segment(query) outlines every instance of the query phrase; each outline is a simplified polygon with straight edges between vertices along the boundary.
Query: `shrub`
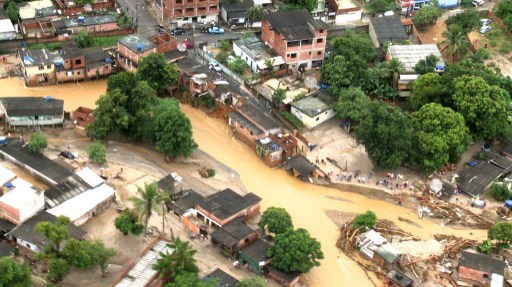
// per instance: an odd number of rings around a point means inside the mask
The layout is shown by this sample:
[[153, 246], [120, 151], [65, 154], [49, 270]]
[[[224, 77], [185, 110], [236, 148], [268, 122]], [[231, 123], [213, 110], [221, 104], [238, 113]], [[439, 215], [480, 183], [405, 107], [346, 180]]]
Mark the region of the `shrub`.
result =
[[105, 163], [106, 161], [105, 156], [106, 158], [106, 152], [105, 147], [103, 144], [99, 143], [91, 143], [93, 144], [89, 144], [86, 150], [86, 152], [90, 160], [95, 163], [101, 165]]
[[225, 51], [220, 51], [215, 57], [216, 60], [221, 64], [225, 66], [227, 65], [227, 60], [229, 56], [229, 54]]
[[210, 168], [210, 169], [207, 170], [207, 176], [210, 177], [214, 177], [216, 173], [215, 170]]
[[304, 125], [301, 120], [294, 115], [287, 111], [283, 111], [282, 113], [283, 117], [293, 124], [296, 128], [300, 130], [301, 129], [305, 126]]
[[128, 233], [132, 233], [132, 234], [137, 236], [143, 233], [144, 231], [144, 226], [141, 224], [136, 222], [129, 209], [125, 209], [122, 214], [115, 218], [114, 223], [115, 227], [121, 232], [125, 235], [128, 235]]
[[492, 251], [493, 244], [492, 240], [486, 240], [481, 243], [481, 244], [477, 246], [477, 251], [484, 254], [490, 254]]
[[354, 227], [356, 228], [365, 227], [366, 229], [371, 228], [376, 225], [377, 221], [377, 219], [376, 214], [372, 211], [369, 210], [364, 213], [356, 216], [353, 222]]
[[494, 183], [492, 187], [491, 196], [492, 194], [493, 198], [499, 201], [503, 201], [512, 198], [512, 193], [505, 184], [500, 184]]
[[220, 48], [222, 51], [229, 52], [231, 49], [231, 45], [229, 41], [230, 40], [222, 40], [220, 43]]
[[511, 52], [512, 50], [512, 42], [510, 40], [506, 39], [505, 39], [501, 45], [499, 49], [499, 52], [505, 54], [507, 54]]
[[36, 153], [40, 153], [48, 146], [48, 142], [47, 140], [41, 132], [34, 132], [31, 137], [28, 144], [28, 148], [31, 152]]

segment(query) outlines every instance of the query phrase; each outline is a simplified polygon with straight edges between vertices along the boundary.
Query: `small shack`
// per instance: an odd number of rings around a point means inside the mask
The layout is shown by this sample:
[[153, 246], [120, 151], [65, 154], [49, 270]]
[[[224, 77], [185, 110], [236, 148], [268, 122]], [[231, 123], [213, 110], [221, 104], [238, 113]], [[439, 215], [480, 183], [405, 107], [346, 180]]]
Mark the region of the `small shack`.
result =
[[503, 286], [504, 282], [505, 264], [503, 260], [500, 260], [487, 255], [466, 251], [462, 251], [459, 260], [457, 283], [465, 286], [469, 285], [478, 286]]
[[239, 260], [243, 263], [248, 264], [250, 270], [251, 270], [257, 274], [263, 274], [263, 267], [267, 266], [270, 262], [272, 260], [266, 256], [267, 252], [270, 247], [270, 244], [263, 240], [259, 239], [249, 246], [241, 250], [239, 254]]
[[229, 274], [222, 270], [218, 268], [201, 279], [203, 280], [201, 281], [207, 282], [211, 280], [217, 280], [215, 287], [232, 287], [236, 286], [239, 282], [238, 280]]
[[282, 285], [282, 286], [289, 287], [294, 287], [298, 282], [302, 273], [302, 272], [298, 271], [292, 272], [286, 272], [278, 269], [271, 266], [267, 267], [268, 272], [267, 276], [271, 278]]
[[317, 167], [301, 154], [295, 156], [288, 160], [287, 169], [292, 172], [294, 176], [304, 181], [310, 181], [310, 177], [318, 178], [319, 176], [324, 177], [323, 173], [317, 169]]
[[400, 251], [392, 245], [379, 233], [373, 230], [369, 230], [369, 231], [360, 235], [356, 237], [356, 245], [359, 249], [361, 255], [369, 258], [381, 266], [388, 266], [394, 263], [399, 259], [400, 255]]
[[412, 279], [406, 276], [402, 273], [401, 272], [394, 269], [387, 273], [385, 278], [384, 281], [384, 287], [412, 287], [414, 282]]
[[224, 254], [232, 257], [236, 257], [241, 249], [258, 239], [258, 232], [250, 227], [244, 223], [242, 218], [238, 218], [211, 233], [211, 237], [212, 243], [221, 248]]

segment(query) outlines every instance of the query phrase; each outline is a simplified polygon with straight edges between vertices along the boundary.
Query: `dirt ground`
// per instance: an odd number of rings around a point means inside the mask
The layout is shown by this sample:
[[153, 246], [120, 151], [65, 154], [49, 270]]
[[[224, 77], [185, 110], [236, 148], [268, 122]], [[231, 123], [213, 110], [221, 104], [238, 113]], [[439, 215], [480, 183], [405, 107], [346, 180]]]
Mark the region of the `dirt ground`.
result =
[[[90, 143], [88, 139], [73, 129], [67, 129], [54, 132], [45, 131], [48, 135], [49, 145], [44, 153], [50, 158], [57, 158], [58, 152], [68, 149], [72, 152], [78, 152], [79, 157], [75, 161], [65, 160], [72, 166], [86, 165], [100, 174], [102, 171], [109, 176], [107, 182], [116, 188], [116, 203], [112, 205], [110, 209], [96, 216], [80, 227], [88, 232], [87, 239], [102, 239], [108, 247], [112, 248], [117, 252], [108, 269], [108, 277], [101, 278], [99, 270], [72, 270], [60, 285], [68, 287], [100, 287], [109, 286], [128, 265], [137, 260], [141, 252], [154, 237], [160, 235], [170, 237], [171, 232], [176, 236], [190, 241], [194, 249], [198, 251], [196, 258], [201, 272], [201, 277], [211, 272], [216, 268], [220, 268], [237, 278], [243, 278], [254, 274], [246, 270], [237, 270], [233, 268], [232, 262], [222, 255], [219, 249], [213, 246], [210, 240], [192, 239], [177, 217], [173, 215], [165, 214], [165, 229], [162, 231], [162, 216], [155, 214], [151, 217], [149, 228], [151, 232], [148, 238], [122, 235], [113, 225], [114, 218], [118, 215], [117, 207], [130, 206], [129, 197], [136, 195], [137, 187], [158, 180], [171, 172], [176, 172], [183, 177], [183, 189], [191, 188], [206, 195], [228, 187], [242, 194], [246, 193], [245, 189], [239, 180], [238, 174], [201, 151], [197, 151], [188, 159], [166, 163], [162, 155], [150, 149], [113, 140], [105, 142], [107, 150], [107, 164], [102, 167], [88, 162], [85, 153], [86, 146]], [[202, 166], [216, 169], [216, 174], [214, 178], [202, 179], [197, 171]], [[267, 286], [277, 286], [276, 282], [269, 282]], [[235, 182], [230, 182], [233, 173]], [[22, 176], [27, 179], [31, 176]]]

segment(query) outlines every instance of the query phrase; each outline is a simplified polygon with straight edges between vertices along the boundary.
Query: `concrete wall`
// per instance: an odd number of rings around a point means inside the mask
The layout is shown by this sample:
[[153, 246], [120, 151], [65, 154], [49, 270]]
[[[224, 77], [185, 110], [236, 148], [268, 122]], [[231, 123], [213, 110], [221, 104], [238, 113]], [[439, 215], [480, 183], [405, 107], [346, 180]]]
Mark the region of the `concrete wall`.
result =
[[57, 82], [61, 82], [74, 81], [82, 80], [86, 78], [86, 74], [83, 68], [79, 68], [79, 69], [68, 70], [64, 70], [56, 72], [56, 78]]
[[306, 128], [311, 129], [332, 118], [336, 115], [333, 109], [330, 109], [312, 118], [307, 115], [296, 108], [292, 106], [291, 109], [291, 113], [296, 116], [303, 122], [306, 127]]
[[45, 119], [36, 120], [30, 117], [8, 117], [7, 115], [7, 121], [9, 125], [13, 127], [22, 126], [45, 126], [62, 125], [64, 121], [64, 115], [58, 117], [52, 116], [51, 118]]

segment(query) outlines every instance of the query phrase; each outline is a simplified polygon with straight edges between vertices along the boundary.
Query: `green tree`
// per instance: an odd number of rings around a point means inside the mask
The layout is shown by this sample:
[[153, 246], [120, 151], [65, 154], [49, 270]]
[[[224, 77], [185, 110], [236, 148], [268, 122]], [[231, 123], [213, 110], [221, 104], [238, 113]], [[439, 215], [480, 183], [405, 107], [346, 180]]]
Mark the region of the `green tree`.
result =
[[157, 271], [161, 279], [165, 282], [176, 282], [177, 276], [181, 274], [189, 273], [197, 275], [199, 271], [194, 257], [197, 252], [196, 250], [192, 249], [188, 241], [183, 241], [177, 237], [172, 237], [172, 243], [168, 244], [168, 247], [173, 250], [170, 254], [167, 250], [165, 253], [161, 253], [157, 261], [153, 266], [153, 269]]
[[31, 152], [36, 153], [42, 153], [44, 149], [48, 147], [48, 142], [46, 138], [41, 132], [37, 131], [31, 135], [28, 145], [28, 148]]
[[48, 261], [48, 272], [47, 278], [52, 282], [57, 282], [62, 281], [63, 277], [69, 272], [70, 268], [70, 267], [67, 261], [61, 258], [50, 258]]
[[61, 243], [69, 238], [69, 234], [68, 225], [70, 222], [70, 218], [63, 216], [58, 216], [56, 223], [45, 221], [37, 223], [35, 230], [47, 238], [49, 242], [47, 243], [49, 244], [45, 249], [45, 254], [55, 254], [58, 258], [60, 255], [61, 247]]
[[492, 240], [486, 240], [481, 243], [481, 244], [477, 246], [477, 251], [484, 254], [489, 254], [492, 252], [493, 244]]
[[0, 257], [0, 271], [2, 275], [0, 277], [0, 287], [32, 287], [31, 276], [31, 272], [30, 268], [27, 264], [23, 263], [17, 263], [14, 259], [7, 257]]
[[298, 0], [297, 3], [297, 5], [301, 8], [308, 10], [310, 12], [314, 10], [318, 7], [318, 0]]
[[99, 240], [91, 241], [87, 240], [83, 241], [84, 247], [87, 253], [91, 258], [94, 265], [98, 265], [102, 273], [102, 277], [106, 275], [108, 265], [108, 261], [115, 255], [115, 250], [106, 247], [103, 241]]
[[143, 225], [138, 223], [135, 216], [134, 216], [130, 210], [131, 209], [125, 209], [120, 215], [115, 218], [114, 222], [115, 228], [124, 234], [124, 235], [128, 235], [128, 233], [132, 233], [134, 235], [139, 235], [143, 233], [144, 231], [144, 227]]
[[429, 73], [435, 73], [436, 71], [436, 66], [439, 59], [436, 55], [431, 54], [426, 57], [426, 59], [422, 59], [416, 64], [414, 69], [418, 74], [423, 75]]
[[442, 35], [445, 39], [440, 43], [443, 47], [440, 51], [446, 52], [452, 56], [452, 62], [454, 63], [456, 60], [456, 58], [460, 59], [464, 56], [470, 51], [469, 48], [471, 44], [467, 37], [467, 33], [458, 25], [451, 25], [453, 26], [448, 26], [447, 30], [443, 31]]
[[411, 151], [414, 162], [419, 163], [423, 171], [428, 173], [442, 168], [449, 162], [457, 162], [462, 154], [469, 146], [471, 142], [471, 137], [462, 115], [448, 108], [436, 103], [432, 103], [424, 105], [418, 112], [411, 114], [414, 132], [413, 135], [413, 145], [415, 148]]
[[370, 102], [370, 98], [358, 87], [351, 87], [347, 89], [342, 90], [334, 107], [339, 118], [348, 119], [357, 124], [366, 118], [368, 114], [368, 106]]
[[340, 36], [335, 38], [333, 45], [333, 55], [341, 55], [349, 59], [356, 57], [360, 58], [364, 64], [372, 62], [377, 56], [373, 43], [370, 38], [368, 34], [364, 33], [356, 33], [351, 30], [347, 30], [344, 34]]
[[242, 59], [240, 57], [236, 57], [234, 60], [229, 63], [228, 64], [228, 68], [235, 73], [239, 75], [242, 75], [247, 67], [248, 67], [247, 63]]
[[470, 130], [476, 138], [483, 138], [487, 139], [494, 138], [499, 131], [501, 126], [507, 119], [507, 110], [509, 106], [508, 101], [508, 93], [504, 90], [496, 86], [489, 86], [481, 77], [469, 76], [464, 76], [455, 80], [456, 91], [453, 95], [453, 100], [455, 108], [463, 115]]
[[227, 65], [227, 60], [229, 56], [228, 52], [224, 51], [220, 51], [215, 57], [215, 58], [219, 63], [223, 65]]
[[418, 10], [414, 16], [414, 18], [416, 23], [423, 26], [435, 24], [438, 18], [442, 16], [442, 11], [437, 2], [438, 1], [432, 1], [430, 5], [424, 5]]
[[448, 27], [453, 25], [457, 25], [461, 27], [462, 31], [466, 34], [478, 29], [481, 27], [479, 11], [474, 8], [470, 8], [464, 10], [460, 13], [449, 17], [445, 22]]
[[92, 0], [77, 0], [77, 4], [80, 6], [82, 6], [88, 4], [92, 4], [95, 2]]
[[223, 51], [227, 52], [231, 51], [232, 46], [229, 40], [224, 40], [220, 41], [220, 49]]
[[166, 58], [161, 54], [157, 53], [153, 53], [141, 59], [138, 64], [137, 69], [137, 78], [141, 81], [147, 81], [150, 86], [160, 95], [164, 93], [169, 87], [176, 83], [179, 75], [178, 71], [175, 64], [168, 63]]
[[356, 129], [359, 141], [364, 144], [371, 160], [377, 168], [397, 168], [406, 160], [411, 149], [411, 142], [412, 126], [410, 118], [398, 108], [379, 102], [373, 102], [369, 104], [369, 115], [365, 120], [360, 123]]
[[19, 10], [17, 7], [15, 2], [11, 1], [8, 5], [6, 11], [9, 18], [13, 23], [17, 23], [19, 14]]
[[106, 95], [101, 96], [96, 102], [97, 107], [94, 114], [95, 118], [94, 122], [86, 126], [86, 130], [87, 136], [93, 139], [102, 139], [111, 131], [115, 128], [126, 129], [129, 127], [130, 120], [130, 116], [126, 108], [126, 104], [129, 97], [119, 89], [115, 89], [107, 92]]
[[[180, 110], [177, 101], [173, 99], [161, 99], [159, 104], [155, 109], [155, 113], [153, 119], [153, 125], [156, 149], [162, 152], [167, 156], [174, 158], [182, 154], [187, 159], [197, 147], [192, 134], [192, 127], [190, 121]], [[174, 123], [171, 125], [168, 123]]]
[[436, 73], [429, 73], [422, 75], [415, 80], [412, 85], [413, 96], [409, 100], [411, 106], [414, 110], [418, 110], [424, 105], [430, 103], [443, 103], [447, 101], [444, 100], [445, 94], [445, 88], [440, 76]]
[[311, 270], [315, 266], [320, 266], [320, 262], [318, 261], [324, 258], [320, 243], [315, 238], [311, 237], [307, 230], [300, 228], [296, 230], [288, 230], [283, 233], [277, 234], [274, 239], [274, 245], [270, 247], [267, 252], [267, 256], [272, 258], [271, 265], [276, 268], [288, 272], [300, 271], [306, 273]]
[[94, 263], [93, 259], [89, 253], [85, 246], [86, 241], [80, 241], [73, 238], [69, 238], [71, 239], [67, 240], [62, 251], [62, 257], [67, 261], [70, 266], [76, 267], [82, 269], [87, 269], [91, 267]]
[[506, 184], [502, 184], [494, 183], [492, 187], [491, 194], [495, 200], [501, 201], [501, 202], [512, 198], [512, 191], [510, 191]]
[[278, 88], [272, 95], [272, 103], [273, 103], [275, 107], [279, 107], [282, 103], [282, 102], [286, 97], [286, 91], [283, 89]]
[[251, 22], [258, 22], [263, 20], [264, 10], [262, 6], [260, 5], [256, 5], [253, 7], [249, 8], [249, 18]]
[[337, 55], [333, 57], [331, 56], [324, 64], [321, 69], [321, 82], [329, 85], [329, 91], [333, 94], [340, 94], [343, 90], [360, 82], [360, 80], [364, 78], [367, 67], [366, 63], [360, 58], [356, 56], [356, 57], [350, 59], [341, 55]]
[[93, 43], [93, 40], [91, 35], [86, 31], [81, 31], [74, 35], [73, 35], [72, 39], [74, 40], [78, 48], [84, 48], [91, 47]]
[[153, 212], [158, 214], [162, 214], [162, 210], [161, 206], [166, 198], [166, 194], [159, 192], [157, 183], [155, 182], [149, 184], [145, 184], [144, 188], [137, 187], [137, 192], [139, 196], [130, 197], [130, 201], [133, 203], [135, 212], [143, 223], [145, 230], [144, 234], [147, 236], [147, 231], [149, 220]]
[[166, 284], [165, 287], [216, 287], [217, 285], [218, 280], [217, 278], [209, 280], [205, 282], [200, 279], [197, 274], [193, 273], [181, 273], [176, 276], [176, 277], [175, 281], [171, 283]]
[[101, 165], [106, 163], [106, 151], [105, 147], [102, 143], [96, 142], [88, 145], [86, 149], [86, 152], [90, 160], [95, 163]]
[[377, 13], [381, 13], [385, 12], [389, 10], [395, 10], [394, 3], [389, 2], [385, 0], [372, 0], [368, 6], [367, 5], [367, 9], [370, 13], [374, 14]]
[[292, 219], [289, 213], [284, 208], [276, 207], [268, 207], [263, 213], [260, 221], [258, 224], [263, 230], [267, 230], [272, 233], [279, 234], [284, 232], [290, 229], [293, 229], [293, 224]]
[[509, 245], [512, 241], [512, 223], [506, 222], [502, 222], [502, 221], [494, 224], [488, 231], [488, 239], [493, 240], [495, 240], [502, 244]]
[[119, 89], [123, 95], [130, 95], [135, 88], [137, 83], [137, 78], [136, 74], [129, 72], [121, 72], [114, 75], [109, 76], [107, 83], [107, 93]]
[[141, 138], [145, 140], [150, 140], [153, 138], [152, 129], [152, 120], [153, 108], [159, 101], [156, 95], [156, 91], [145, 81], [138, 81], [132, 91], [128, 96], [126, 103], [126, 110], [129, 116], [129, 124], [125, 131], [127, 135], [137, 138]]
[[235, 286], [236, 287], [266, 287], [267, 285], [265, 279], [262, 277], [246, 277]]
[[369, 210], [364, 213], [357, 215], [354, 219], [353, 223], [352, 223], [355, 228], [359, 228], [363, 227], [367, 229], [369, 229], [373, 227], [377, 224], [377, 218], [376, 214], [372, 211]]

